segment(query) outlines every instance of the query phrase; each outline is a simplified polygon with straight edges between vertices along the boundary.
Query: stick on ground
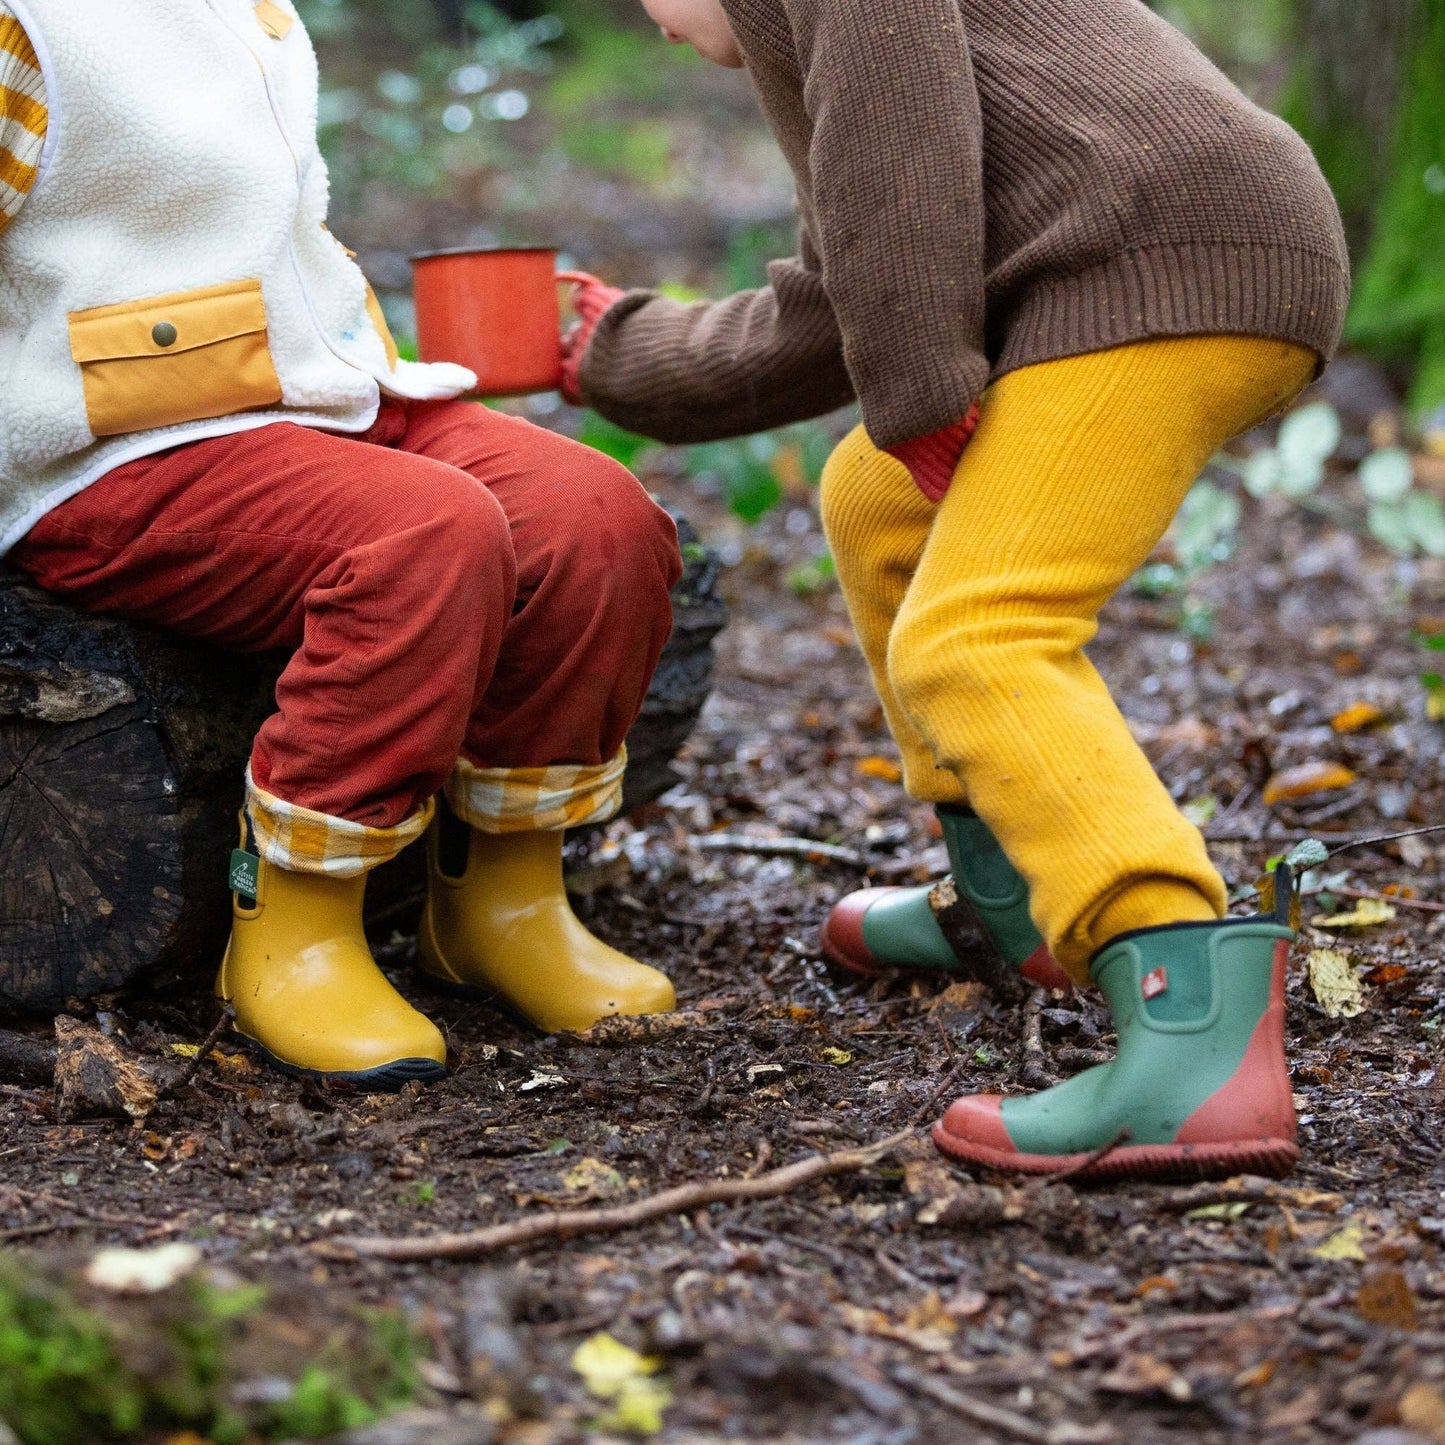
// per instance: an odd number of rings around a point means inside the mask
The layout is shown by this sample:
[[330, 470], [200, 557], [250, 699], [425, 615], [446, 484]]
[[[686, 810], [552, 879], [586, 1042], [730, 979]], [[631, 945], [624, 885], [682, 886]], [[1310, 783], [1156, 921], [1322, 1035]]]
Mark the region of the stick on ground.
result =
[[360, 1258], [406, 1261], [477, 1258], [511, 1246], [592, 1233], [613, 1233], [720, 1202], [741, 1202], [778, 1197], [820, 1179], [856, 1172], [871, 1165], [916, 1135], [911, 1128], [867, 1146], [811, 1157], [752, 1179], [710, 1180], [679, 1186], [626, 1205], [535, 1214], [477, 1231], [406, 1238], [387, 1236], [342, 1236], [313, 1243], [311, 1249], [325, 1258], [348, 1261]]

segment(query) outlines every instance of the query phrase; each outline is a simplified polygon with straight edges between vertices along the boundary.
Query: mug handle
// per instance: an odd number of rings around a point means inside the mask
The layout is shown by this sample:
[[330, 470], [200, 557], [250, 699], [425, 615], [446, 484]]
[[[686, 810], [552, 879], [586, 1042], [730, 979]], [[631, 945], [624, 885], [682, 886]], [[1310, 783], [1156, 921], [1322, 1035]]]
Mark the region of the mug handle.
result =
[[561, 283], [572, 285], [604, 284], [599, 278], [587, 272], [576, 270], [557, 272], [556, 280]]

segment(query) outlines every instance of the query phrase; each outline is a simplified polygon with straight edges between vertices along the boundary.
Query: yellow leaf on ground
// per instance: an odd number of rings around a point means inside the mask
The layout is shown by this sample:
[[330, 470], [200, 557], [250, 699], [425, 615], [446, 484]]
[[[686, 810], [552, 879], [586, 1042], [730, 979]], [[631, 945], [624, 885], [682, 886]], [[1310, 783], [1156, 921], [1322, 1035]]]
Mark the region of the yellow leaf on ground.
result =
[[1264, 791], [1264, 801], [1268, 805], [1347, 787], [1357, 781], [1357, 775], [1350, 769], [1338, 763], [1316, 761], [1283, 770], [1271, 777]]
[[1318, 1259], [1335, 1262], [1363, 1262], [1366, 1257], [1362, 1248], [1365, 1232], [1362, 1222], [1352, 1220], [1339, 1230], [1327, 1238], [1310, 1253]]
[[602, 1195], [615, 1193], [625, 1189], [625, 1180], [619, 1172], [596, 1158], [588, 1156], [581, 1159], [563, 1175], [562, 1182], [565, 1189], [573, 1194]]
[[1319, 949], [1311, 952], [1307, 963], [1309, 983], [1316, 1000], [1328, 1016], [1351, 1018], [1363, 1012], [1365, 1005], [1363, 989], [1358, 972], [1348, 954], [1337, 950]]
[[871, 755], [857, 760], [856, 770], [861, 776], [879, 779], [891, 783], [899, 782], [902, 777], [902, 769], [896, 761], [879, 755]]
[[1344, 928], [1373, 926], [1391, 921], [1397, 916], [1397, 911], [1393, 905], [1377, 899], [1360, 899], [1350, 911], [1331, 915], [1320, 915], [1311, 920], [1315, 926], [1323, 928]]
[[1386, 715], [1381, 708], [1366, 702], [1357, 702], [1333, 716], [1331, 720], [1331, 727], [1338, 734], [1351, 734], [1385, 721]]
[[656, 1374], [663, 1363], [658, 1357], [645, 1356], [625, 1345], [604, 1331], [594, 1334], [576, 1348], [571, 1359], [572, 1367], [581, 1378], [589, 1393], [599, 1399], [617, 1399], [631, 1383]]
[[838, 1066], [846, 1065], [852, 1060], [853, 1054], [847, 1050], [830, 1046], [821, 1050], [820, 1056], [823, 1061]]

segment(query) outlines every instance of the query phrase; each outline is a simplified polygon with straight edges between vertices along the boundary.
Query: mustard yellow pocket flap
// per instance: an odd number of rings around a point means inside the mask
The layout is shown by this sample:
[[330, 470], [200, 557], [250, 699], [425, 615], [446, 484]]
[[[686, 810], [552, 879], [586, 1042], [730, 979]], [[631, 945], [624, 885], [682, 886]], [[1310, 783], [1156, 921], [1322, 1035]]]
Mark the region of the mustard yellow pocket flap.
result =
[[267, 319], [260, 281], [248, 280], [208, 288], [75, 312], [68, 317], [72, 358], [78, 363], [170, 355], [267, 330]]

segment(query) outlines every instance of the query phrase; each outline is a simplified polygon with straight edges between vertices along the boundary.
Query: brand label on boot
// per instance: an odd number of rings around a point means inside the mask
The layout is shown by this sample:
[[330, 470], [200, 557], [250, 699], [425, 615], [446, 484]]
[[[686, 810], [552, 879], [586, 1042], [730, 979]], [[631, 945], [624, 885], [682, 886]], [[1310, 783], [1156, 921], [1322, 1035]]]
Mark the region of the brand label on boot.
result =
[[1150, 1000], [1166, 992], [1169, 986], [1167, 972], [1164, 967], [1160, 966], [1152, 970], [1141, 979], [1141, 992], [1144, 1000]]
[[232, 851], [229, 876], [229, 885], [232, 891], [245, 897], [255, 897], [258, 889], [258, 867], [259, 859], [254, 855], [239, 849]]

